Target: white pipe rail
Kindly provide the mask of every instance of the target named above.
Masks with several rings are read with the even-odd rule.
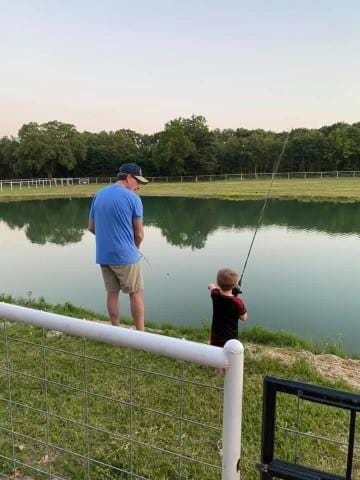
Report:
[[[0,301],[0,318],[60,332],[99,341],[118,346],[123,346],[158,354],[179,360],[195,363],[210,367],[226,369],[224,387],[223,432],[222,480],[240,480],[240,459],[243,376],[244,347],[238,340],[231,340],[222,348],[186,340],[114,326],[84,319],[79,319],[10,304]]]
[[[60,331],[67,334],[91,339],[114,345],[128,347],[170,357],[179,360],[184,360],[216,368],[224,368],[228,366],[227,357],[222,348],[152,333],[138,331],[127,328],[116,327],[103,323],[70,317],[0,302],[0,317],[13,321],[32,325],[50,330]]]

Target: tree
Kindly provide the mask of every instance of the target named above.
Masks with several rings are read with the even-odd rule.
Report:
[[[15,176],[16,172],[16,162],[17,158],[16,155],[16,151],[18,147],[18,142],[12,138],[4,137],[0,139],[0,178],[11,178]]]
[[[52,178],[57,169],[62,169],[68,172],[74,169],[77,163],[85,157],[86,149],[84,141],[82,137],[73,125],[54,121],[39,125],[36,123],[25,124],[19,131],[19,146],[17,150],[18,166],[21,171],[29,171],[36,174],[45,173],[48,178]]]
[[[193,175],[211,173],[215,173],[217,166],[215,135],[210,132],[204,117],[194,115],[188,119],[178,118],[169,122],[165,126],[165,130],[159,134],[158,142],[153,149],[153,156],[154,162],[158,167],[162,174],[172,174],[179,175],[188,174]]]
[[[319,130],[311,129],[296,129],[291,134],[286,154],[287,164],[287,170],[292,171],[319,171],[326,168],[327,137]]]
[[[328,137],[328,146],[327,157],[332,168],[339,170],[356,170],[360,168],[360,129],[356,126],[352,126],[345,124],[337,124],[336,128],[332,130]]]
[[[167,123],[164,131],[159,134],[159,138],[157,143],[152,150],[152,159],[160,174],[183,175],[185,172],[185,167],[189,157],[195,153],[195,146],[187,136],[181,123],[177,120]]]

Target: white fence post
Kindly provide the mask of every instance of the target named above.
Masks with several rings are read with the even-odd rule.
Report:
[[[223,424],[222,473],[222,480],[240,480],[240,474],[241,436],[242,410],[243,378],[244,350],[243,345],[237,340],[230,340],[225,345],[224,349],[228,359],[228,367],[225,374],[224,391]]]

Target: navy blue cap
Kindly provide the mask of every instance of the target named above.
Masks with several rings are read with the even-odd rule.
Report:
[[[142,172],[141,167],[134,163],[127,163],[120,166],[118,174],[127,174],[132,176],[141,183],[144,184],[148,183],[148,180],[142,176]]]

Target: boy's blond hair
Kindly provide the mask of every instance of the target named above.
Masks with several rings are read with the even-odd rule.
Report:
[[[228,268],[223,268],[225,269],[220,269],[217,273],[217,284],[220,288],[221,290],[228,291],[233,289],[237,284],[238,280],[238,276],[237,272],[233,270]]]

